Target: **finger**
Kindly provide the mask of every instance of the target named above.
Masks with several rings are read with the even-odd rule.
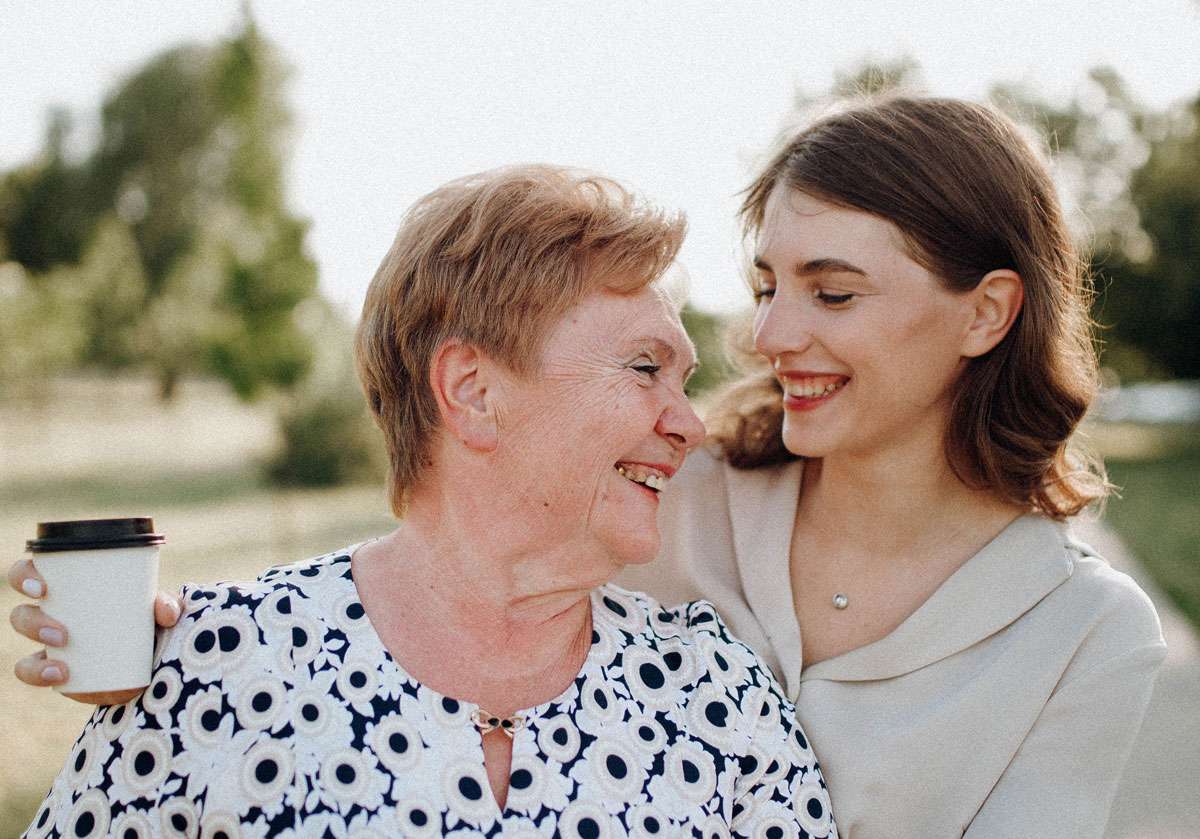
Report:
[[[30,560],[24,559],[14,562],[9,568],[7,578],[11,587],[34,599],[44,596],[46,589],[45,583]]]
[[[65,663],[47,658],[44,650],[25,657],[17,661],[14,667],[14,673],[20,681],[35,687],[43,687],[62,683],[66,680],[68,673]]]
[[[182,612],[182,601],[178,596],[159,591],[156,596],[154,607],[155,622],[158,626],[166,628],[172,627],[177,623]]]
[[[10,623],[17,632],[27,638],[50,646],[61,647],[66,643],[67,633],[63,625],[45,615],[39,607],[28,604],[19,604],[10,613]]]

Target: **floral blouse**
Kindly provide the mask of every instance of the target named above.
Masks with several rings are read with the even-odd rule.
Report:
[[[474,704],[438,694],[413,679],[393,660],[372,628],[356,593],[348,549],[302,563],[270,569],[251,585],[223,584],[185,589],[186,616],[160,636],[153,681],[137,701],[96,710],[27,831],[27,837],[218,837],[565,836],[835,837],[828,796],[813,752],[780,688],[754,654],[730,636],[710,604],[700,601],[668,610],[646,597],[609,585],[593,591],[593,645],[575,681],[555,699],[524,712],[525,725],[515,731],[508,801],[501,811],[489,788]]]

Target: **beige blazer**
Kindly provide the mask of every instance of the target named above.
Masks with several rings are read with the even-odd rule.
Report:
[[[820,760],[842,839],[886,837],[1101,837],[1121,772],[1143,718],[1166,649],[1155,610],[1138,586],[1072,538],[1066,526],[1032,514],[1018,519],[949,578],[915,613],[882,640],[804,668],[788,570],[788,551],[803,464],[748,471],[736,470],[702,451],[691,456],[663,498],[659,515],[664,544],[656,563],[627,569],[618,582],[669,603],[702,598],[713,602],[734,633],[758,651],[784,684]]]

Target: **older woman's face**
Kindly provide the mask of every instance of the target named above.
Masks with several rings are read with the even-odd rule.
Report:
[[[524,509],[519,511],[552,540],[565,544],[598,543],[618,565],[650,561],[658,551],[657,511],[659,494],[681,464],[687,452],[702,441],[705,429],[684,396],[684,383],[695,365],[694,349],[670,303],[656,289],[648,288],[634,294],[592,293],[564,315],[550,331],[545,344],[542,367],[528,378],[512,382],[500,418],[503,455],[513,491],[522,494]]]

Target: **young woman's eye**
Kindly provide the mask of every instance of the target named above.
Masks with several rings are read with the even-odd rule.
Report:
[[[823,304],[831,306],[838,306],[850,302],[856,295],[852,293],[843,293],[837,294],[818,289],[813,295]]]
[[[775,293],[775,288],[772,286],[760,286],[753,290],[753,296],[756,301],[760,301],[767,298],[772,298]]]

